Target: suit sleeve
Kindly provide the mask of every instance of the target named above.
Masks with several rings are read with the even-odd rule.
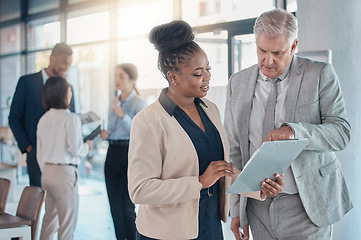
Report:
[[[230,146],[230,162],[234,165],[240,170],[242,170],[242,164],[240,146],[239,134],[237,133],[235,125],[232,114],[232,108],[236,106],[232,106],[232,76],[229,81],[228,85],[226,102],[225,115],[224,123],[227,136]],[[231,218],[240,217],[241,221],[241,226],[248,224],[248,220],[245,211],[241,211],[241,207],[243,210],[247,201],[247,198],[238,194],[231,194],[230,199],[230,212]]]
[[[41,171],[43,171],[45,163],[43,157],[43,146],[42,139],[39,132],[39,127],[37,130],[37,144],[36,148],[37,148],[36,154],[36,158],[39,165]]]
[[[232,76],[229,81],[228,86],[226,99],[225,116],[224,121],[224,125],[229,143],[230,145],[230,162],[234,165],[240,170],[242,170],[242,164],[240,146],[240,141],[238,132],[236,130],[235,124],[232,111],[232,107],[233,108],[237,106],[232,106],[233,102],[232,101]]]
[[[70,111],[74,113],[75,113],[75,109],[74,96],[74,91],[72,85],[70,85],[72,93],[73,93],[72,96],[70,103]]]
[[[152,125],[148,118],[143,115],[138,115],[133,118],[133,120],[131,128],[129,154],[128,181],[129,193],[132,200],[135,204],[146,204],[150,205],[171,204],[197,199],[200,197],[199,185],[198,180],[198,176],[190,176],[167,179],[162,179],[163,164],[162,147],[165,144],[160,136],[162,134],[156,130],[160,129]],[[171,149],[167,149],[167,151],[171,151]]]
[[[29,136],[27,136],[24,124],[24,120],[26,100],[26,90],[27,92],[26,79],[23,77],[21,77],[18,82],[13,98],[8,119],[10,127],[13,133],[18,144],[18,146],[21,152],[24,153],[26,152],[26,149],[30,144]]]
[[[350,131],[351,127],[347,119],[346,110],[338,78],[331,64],[326,64],[322,69],[319,82],[319,101],[321,120],[321,124],[313,124],[305,122],[290,123],[286,123],[286,125],[290,126],[294,132],[296,140],[304,138],[310,139],[310,145],[306,148],[311,151],[322,152],[339,151],[344,149],[350,140]]]

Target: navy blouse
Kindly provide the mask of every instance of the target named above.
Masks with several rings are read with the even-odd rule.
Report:
[[[159,101],[164,108],[172,117],[172,114],[186,132],[190,138],[197,152],[199,163],[199,175],[202,175],[212,161],[224,160],[224,156],[223,145],[218,131],[202,108],[201,104],[207,107],[203,101],[199,98],[195,98],[195,103],[197,107],[205,129],[205,132],[195,124],[188,115],[169,98],[166,94],[168,90],[166,87],[162,92],[159,98]],[[219,185],[217,181],[212,187],[201,190],[201,197],[199,203],[199,213],[198,217],[199,229],[199,235],[197,239],[202,240],[218,240],[223,239],[222,228],[220,219],[219,202]],[[138,235],[138,239],[151,239],[146,237]]]
[[[223,145],[218,131],[206,114],[200,104],[204,104],[202,100],[196,97],[195,102],[197,107],[205,129],[205,132],[199,128],[181,108],[177,107],[174,112],[174,116],[179,123],[187,133],[191,140],[197,152],[199,163],[199,175],[202,175],[206,170],[211,161],[224,160]],[[219,202],[219,185],[217,181],[212,187],[201,190],[201,196],[199,204],[199,235],[197,239],[202,240],[218,240],[223,239],[222,230],[220,219]]]

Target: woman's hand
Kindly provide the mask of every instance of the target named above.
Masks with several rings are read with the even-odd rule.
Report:
[[[100,138],[104,140],[107,139],[108,139],[109,135],[109,132],[108,131],[103,129],[102,131],[101,129],[100,135],[99,133]]]
[[[202,189],[207,188],[211,186],[220,178],[224,176],[228,176],[230,177],[233,173],[234,175],[234,169],[232,164],[223,160],[221,161],[212,161],[209,165],[205,172],[200,176],[199,177],[199,181],[202,185]]]
[[[282,177],[277,173],[275,174],[276,180],[277,181],[274,181],[268,178],[264,181],[261,183],[261,187],[263,190],[261,191],[261,195],[262,194],[269,197],[274,197],[278,195],[281,192],[284,185],[284,183]]]
[[[86,143],[88,144],[89,150],[90,151],[94,149],[93,146],[93,140],[87,140]]]
[[[116,113],[118,117],[123,118],[125,116],[125,112],[123,110],[121,106],[120,101],[117,97],[113,97],[112,100],[112,110]]]

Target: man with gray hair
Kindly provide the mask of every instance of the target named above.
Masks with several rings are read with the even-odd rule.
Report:
[[[258,64],[232,75],[229,82],[224,123],[230,144],[230,161],[241,170],[255,151],[266,141],[309,138],[310,143],[285,172],[283,176],[275,181],[269,180],[261,183],[262,193],[268,197],[263,201],[249,198],[236,194],[231,195],[231,229],[237,239],[249,239],[249,225],[255,240],[282,239],[331,239],[332,225],[353,208],[339,162],[334,152],[343,150],[350,140],[350,128],[338,78],[332,66],[327,63],[314,61],[294,55],[298,43],[297,36],[297,20],[292,14],[280,9],[274,9],[260,15],[255,24],[254,29],[256,40]]]

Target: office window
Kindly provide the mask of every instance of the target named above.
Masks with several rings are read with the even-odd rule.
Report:
[[[247,35],[240,35],[234,36],[234,42],[233,40],[234,46],[233,45],[234,53],[234,70],[233,74],[234,73],[251,66],[257,63],[258,62],[257,58],[256,49],[255,35],[253,34],[249,34]]]
[[[149,104],[155,101],[158,97],[160,90],[167,86],[168,86],[168,82],[161,74],[157,67],[158,51],[154,49],[154,47],[148,40],[148,38],[142,38],[140,39],[124,41],[119,41],[118,46],[117,63],[123,63],[128,62],[132,63],[137,67],[139,75],[136,82],[136,86],[139,90],[142,96],[147,102]]]
[[[144,4],[130,5],[128,1],[128,3],[119,2],[118,10],[117,15],[118,20],[117,21],[118,26],[117,29],[117,33],[118,37],[125,37],[137,35],[146,34],[155,26],[161,24],[172,21],[173,19],[173,1],[165,0],[153,0],[151,1],[144,1]]]
[[[68,4],[76,4],[86,2],[95,1],[93,0],[68,0]]]
[[[182,2],[182,18],[190,24],[190,25],[195,26],[205,25],[218,23],[232,21],[257,17],[263,12],[275,8],[275,0],[259,0],[257,1],[241,0],[183,0]]]
[[[213,14],[217,14],[221,13],[221,1],[219,0],[202,0],[204,1],[199,1],[199,15],[201,16],[205,16]]]
[[[49,65],[49,60],[51,52],[51,50],[46,50],[48,51],[38,51],[27,55],[27,66],[26,73],[29,74],[37,72],[45,68]]]
[[[73,44],[89,42],[98,41],[109,39],[109,11],[102,11],[100,12],[92,13],[85,15],[79,16],[74,16],[76,12],[69,15],[71,17],[67,21],[67,41],[69,44]]]
[[[157,67],[158,51],[154,49],[154,46],[149,42],[147,38],[134,40],[124,41],[120,41],[118,45],[117,63],[130,62],[137,66],[139,73],[139,77],[137,83],[138,88],[161,88],[165,86],[166,80],[162,77],[160,72]]]
[[[29,8],[28,14],[33,14],[46,11],[49,10],[51,10],[59,8],[59,0],[28,0]]]
[[[296,12],[297,10],[297,0],[287,0],[287,11],[290,12]]]
[[[8,126],[8,117],[11,101],[16,88],[17,82],[21,75],[21,58],[19,54],[15,56],[7,57],[0,59],[0,110],[1,108],[0,117],[0,126]]]
[[[28,50],[35,50],[48,48],[52,48],[55,44],[60,42],[61,38],[60,37],[60,22],[57,16],[54,17],[44,18],[29,22],[27,25],[27,30],[28,34],[27,43]]]
[[[10,0],[12,1],[6,0],[0,0],[0,22],[14,19],[20,17],[20,0]]]
[[[66,77],[69,83],[73,86],[75,94],[74,93],[75,107],[77,112],[82,113],[93,111],[107,122],[109,98],[110,84],[109,61],[109,48],[108,44],[97,44],[95,45],[89,45],[73,47],[73,62],[71,67],[68,72]]]
[[[227,85],[228,81],[227,68],[228,70],[227,45],[227,39],[228,31],[222,31],[220,32],[211,32],[207,33],[197,34],[195,40],[206,53],[211,67],[212,67],[211,72],[212,76],[211,79],[210,86],[222,86]]]
[[[220,112],[221,119],[223,119],[226,100],[226,87],[228,83],[228,57],[227,40],[228,36],[228,32],[224,30],[225,31],[219,31],[203,33],[195,35],[195,40],[205,52],[207,55],[211,68],[210,72],[211,72],[210,88],[207,94],[206,98],[207,98],[216,104]]]
[[[21,30],[20,25],[13,25],[8,27],[2,28],[0,30],[0,54],[6,54],[10,53],[19,52],[21,51],[21,38],[20,34]]]

